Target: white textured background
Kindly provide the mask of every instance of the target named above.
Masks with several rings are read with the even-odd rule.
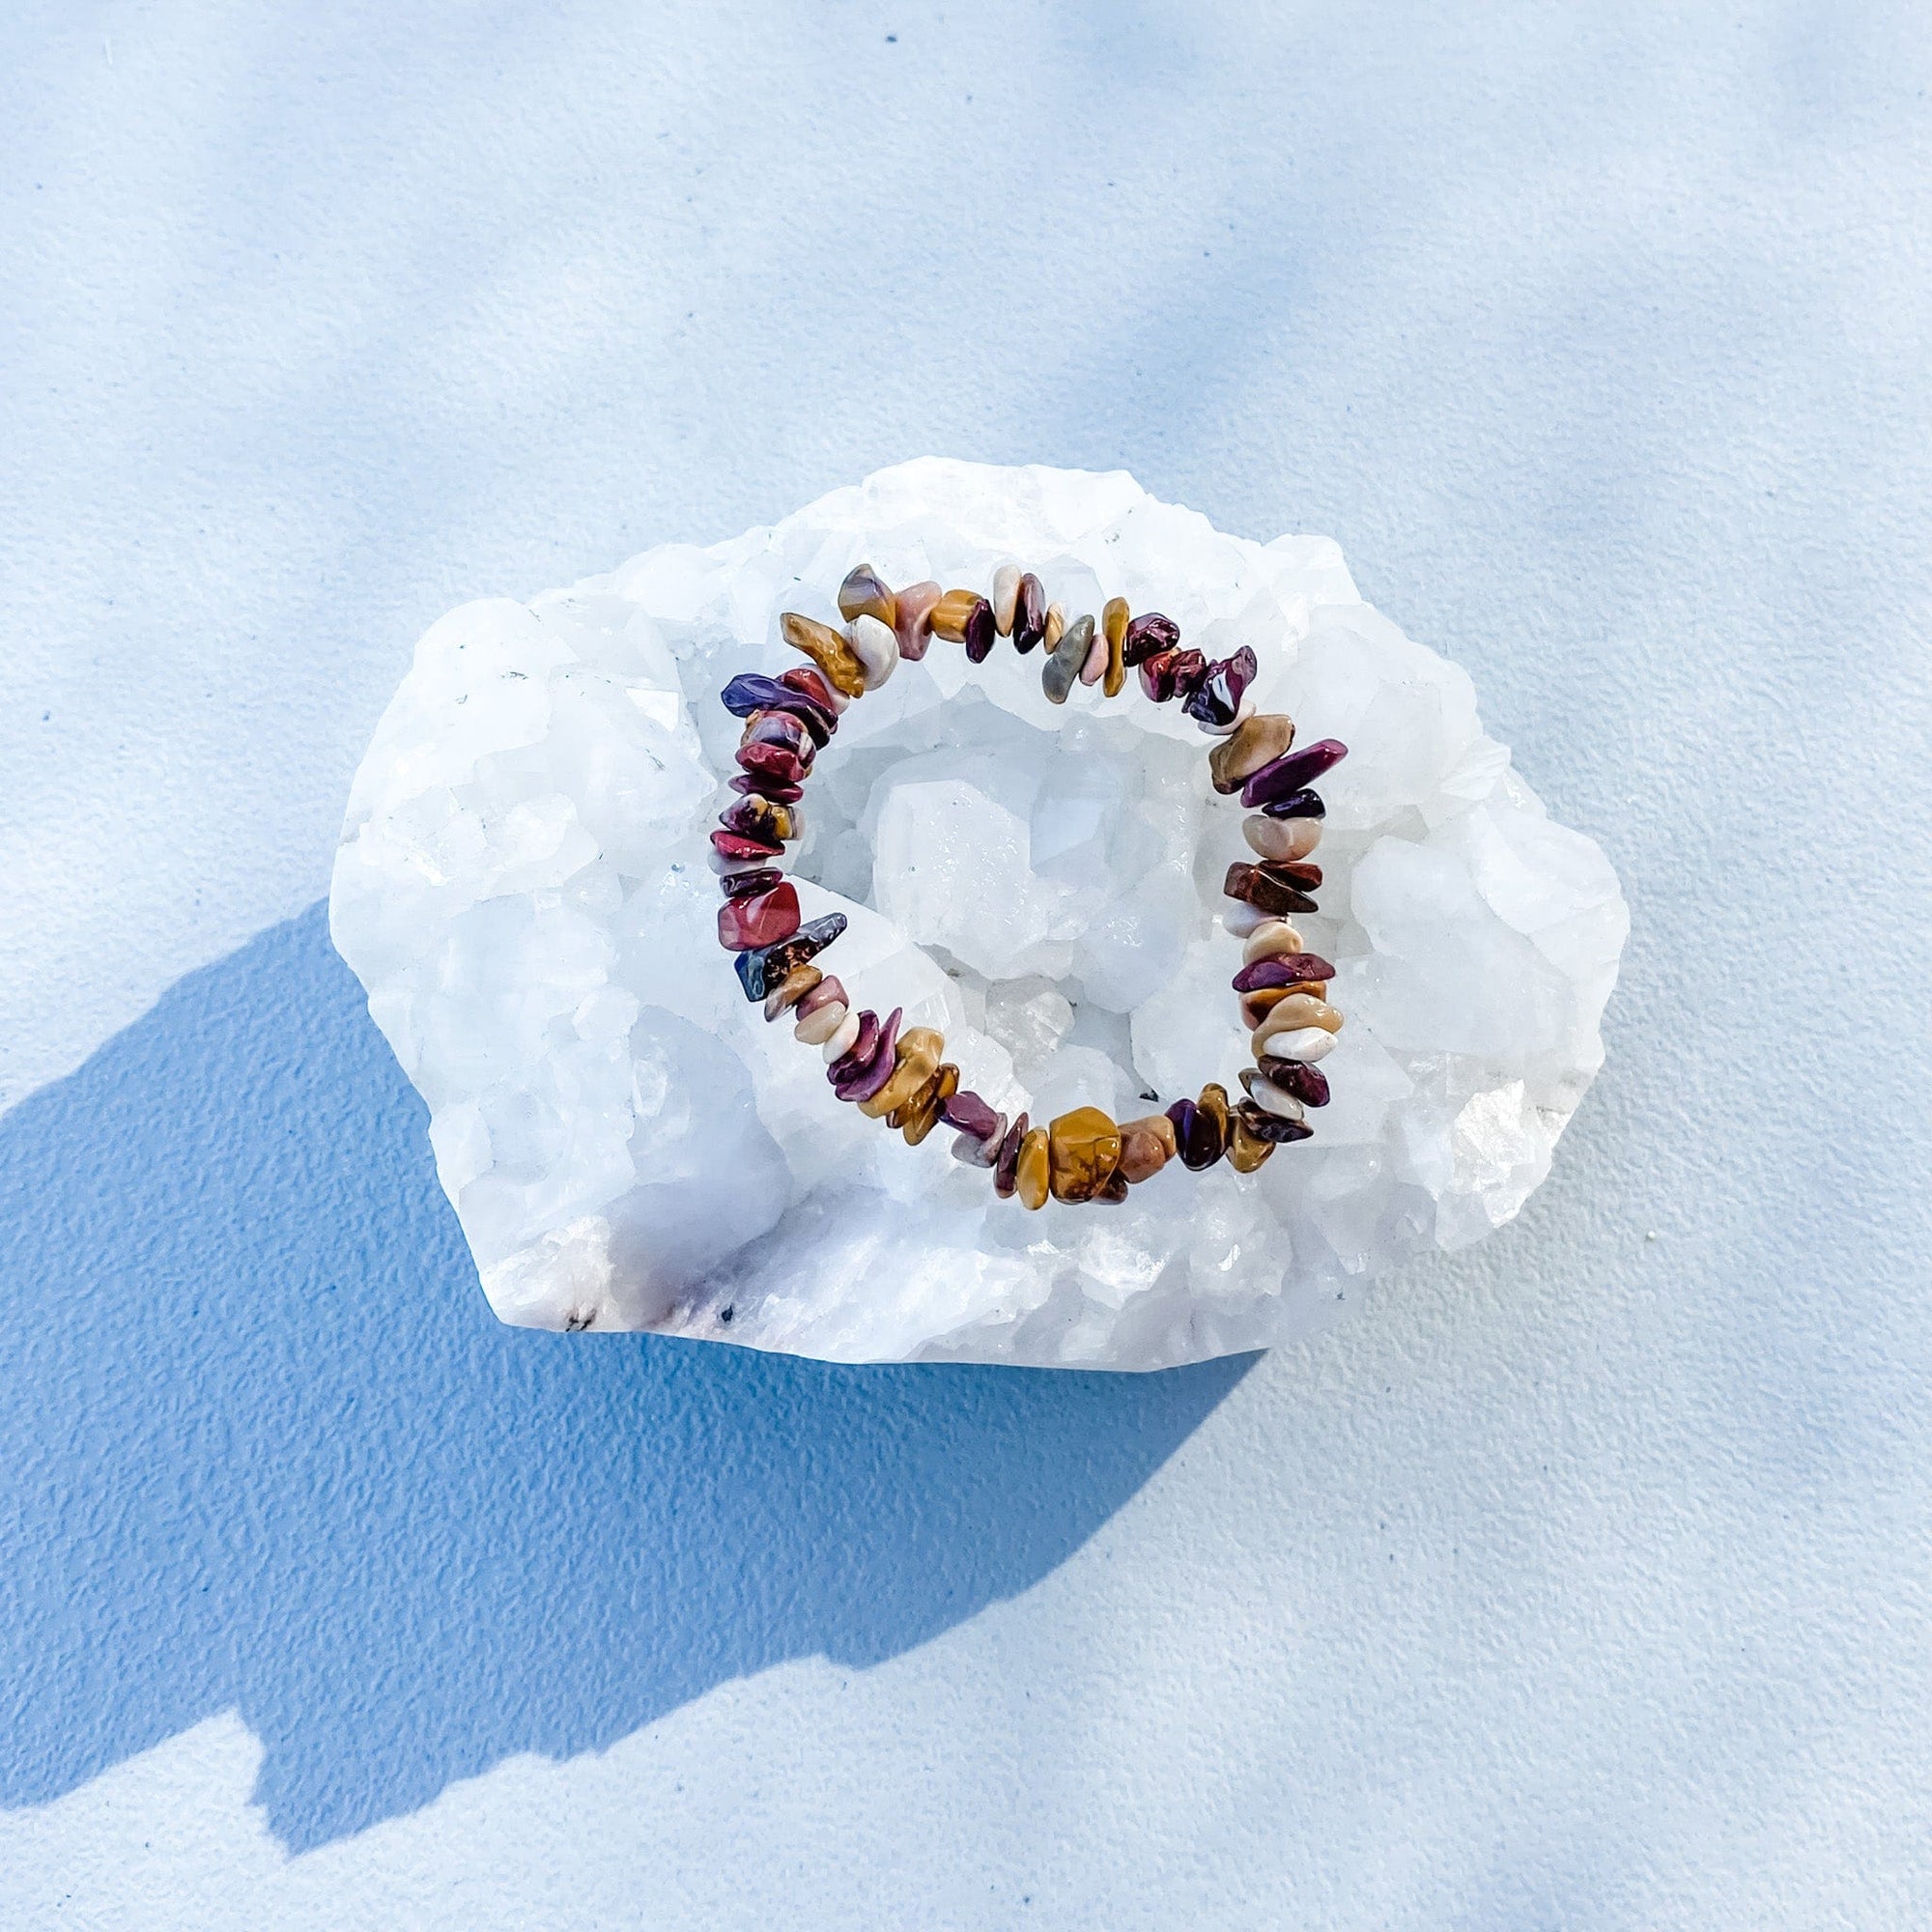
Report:
[[[1927,1390],[1928,489],[1932,474],[1932,17],[1915,1],[1721,7],[819,7],[18,5],[0,20],[0,1101],[63,1077],[171,985],[322,895],[350,772],[420,629],[464,596],[567,582],[662,539],[715,540],[912,452],[1116,467],[1236,531],[1334,534],[1367,595],[1474,673],[1488,722],[1559,817],[1596,836],[1620,868],[1635,920],[1602,1078],[1522,1222],[1468,1260],[1391,1284],[1340,1334],[1263,1361],[1094,1537],[1041,1581],[866,1671],[803,1659],[721,1683],[599,1754],[506,1758],[364,1830],[291,1851],[250,1801],[260,1745],[223,1711],[0,1820],[0,1925],[1895,1927],[1932,1920],[1932,1426]]]

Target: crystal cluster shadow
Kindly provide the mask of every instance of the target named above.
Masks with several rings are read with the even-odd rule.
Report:
[[[607,1746],[723,1681],[805,1654],[862,1667],[899,1653],[1047,1574],[1135,1491],[1244,1372],[1239,1360],[1148,1377],[929,1367],[858,1369],[638,1336],[565,1338],[501,1328],[490,1315],[430,1163],[422,1110],[329,946],[319,906],[186,980],[73,1075],[0,1118],[0,1277],[10,1339],[0,1388],[0,1438],[10,1477],[0,1503],[0,1634],[8,1703],[0,1804],[41,1803],[217,1711],[234,1707],[267,1746],[259,1796],[278,1835],[299,1849],[425,1804],[447,1784],[520,1750],[562,1756]]]

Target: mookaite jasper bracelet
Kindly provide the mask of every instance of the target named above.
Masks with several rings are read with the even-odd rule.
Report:
[[[996,572],[991,598],[927,582],[895,592],[866,564],[850,572],[838,594],[844,633],[792,611],[781,616],[782,635],[814,668],[733,677],[722,696],[744,724],[732,802],[710,838],[724,895],[718,927],[750,1000],[762,1000],[768,1022],[791,1011],[797,1039],[822,1049],[835,1094],[920,1144],[941,1121],[956,1130],[955,1158],[993,1170],[995,1192],[1038,1209],[1046,1200],[1117,1202],[1177,1156],[1190,1169],[1208,1169],[1225,1156],[1239,1174],[1256,1171],[1280,1144],[1310,1137],[1303,1110],[1326,1105],[1329,1088],[1319,1067],[1343,1021],[1324,996],[1334,969],[1307,949],[1287,915],[1313,910],[1321,871],[1307,859],[1320,839],[1324,804],[1309,785],[1346,754],[1333,739],[1293,752],[1294,724],[1284,714],[1255,714],[1242,698],[1258,668],[1251,649],[1212,662],[1180,647],[1178,625],[1157,611],[1132,617],[1123,598],[1069,622],[1035,576],[1009,565]],[[851,1009],[844,987],[811,962],[847,925],[838,913],[803,924],[796,890],[778,869],[786,843],[800,837],[802,784],[848,703],[888,681],[900,659],[923,660],[934,638],[961,644],[970,662],[982,663],[1002,637],[1021,655],[1043,649],[1042,687],[1049,700],[1064,704],[1077,682],[1118,695],[1131,668],[1154,702],[1174,700],[1217,741],[1208,757],[1213,788],[1251,809],[1242,830],[1258,863],[1231,866],[1223,890],[1236,904],[1223,920],[1246,943],[1234,983],[1258,1065],[1240,1074],[1246,1096],[1234,1106],[1219,1083],[1156,1114],[1117,1125],[1101,1109],[1083,1106],[1036,1127],[1024,1112],[1012,1122],[959,1082],[938,1031]]]

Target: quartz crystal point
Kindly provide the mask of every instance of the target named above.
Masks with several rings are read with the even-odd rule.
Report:
[[[845,1359],[947,1359],[1144,1369],[1301,1336],[1355,1302],[1359,1284],[1419,1252],[1465,1246],[1518,1212],[1594,1073],[1627,920],[1615,874],[1590,840],[1552,822],[1479,721],[1469,678],[1360,601],[1335,546],[1317,537],[1247,542],[1148,497],[1127,477],[917,461],[835,493],[774,526],[706,549],[668,544],[566,591],[464,606],[425,635],[355,780],[330,895],[332,934],[430,1114],[429,1144],[495,1309],[505,1321],[562,1329],[643,1329]],[[1042,687],[1052,606],[1106,645],[1105,684]],[[829,1079],[824,1041],[899,1009],[896,1038]],[[859,620],[892,629],[901,659],[883,689],[851,640]],[[1222,896],[1231,866],[1255,903]]]

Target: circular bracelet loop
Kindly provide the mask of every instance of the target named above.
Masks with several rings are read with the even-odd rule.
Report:
[[[796,1039],[821,1048],[834,1093],[919,1144],[942,1122],[956,1130],[954,1157],[993,1172],[995,1192],[1036,1209],[1048,1200],[1118,1202],[1174,1158],[1198,1171],[1226,1158],[1238,1174],[1253,1173],[1283,1144],[1310,1137],[1306,1110],[1326,1105],[1330,1093],[1320,1066],[1343,1022],[1325,996],[1334,968],[1306,947],[1291,916],[1315,911],[1321,868],[1311,861],[1325,810],[1312,783],[1347,753],[1332,738],[1294,751],[1294,723],[1243,702],[1258,667],[1249,648],[1215,662],[1180,645],[1179,626],[1158,611],[1133,616],[1122,597],[1069,622],[1037,577],[1007,564],[995,574],[990,597],[927,582],[895,591],[864,563],[848,574],[838,594],[844,632],[792,611],[781,618],[784,639],[811,662],[776,678],[744,672],[724,687],[723,703],[744,722],[732,802],[710,839],[724,896],[717,926],[750,1000],[762,1000],[768,1022],[791,1012]],[[1065,704],[1077,682],[1117,696],[1132,669],[1151,700],[1175,701],[1216,741],[1208,759],[1213,788],[1250,810],[1242,830],[1256,861],[1230,866],[1223,890],[1235,903],[1223,921],[1244,943],[1242,967],[1233,980],[1257,1064],[1240,1074],[1245,1096],[1235,1104],[1218,1082],[1156,1114],[1117,1125],[1100,1108],[1079,1107],[1039,1127],[1023,1112],[1012,1122],[960,1082],[937,1031],[853,1009],[842,984],[812,962],[846,927],[839,913],[803,923],[797,891],[779,869],[787,844],[801,836],[803,783],[848,704],[887,682],[900,660],[921,661],[935,639],[962,646],[970,662],[982,663],[1003,638],[1022,656],[1042,649],[1041,686],[1048,700]]]

